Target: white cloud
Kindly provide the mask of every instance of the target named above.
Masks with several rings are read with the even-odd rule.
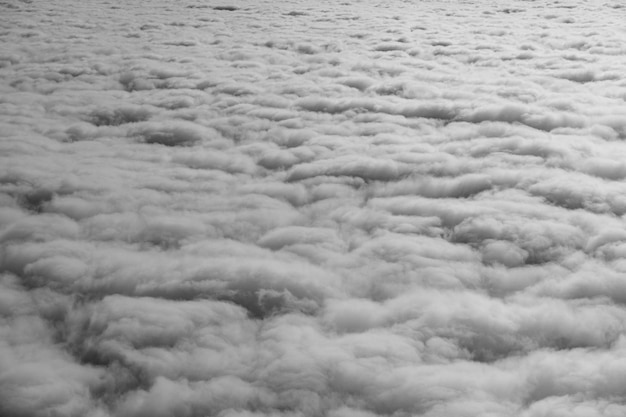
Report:
[[[3,49],[0,59],[0,416],[148,416],[293,417],[297,416],[368,417],[381,415],[468,416],[623,416],[624,348],[625,197],[624,35],[619,3],[602,5],[578,0],[549,4],[510,0],[500,4],[429,2],[288,3],[155,1],[142,5],[53,0],[41,8],[27,1],[0,4]]]

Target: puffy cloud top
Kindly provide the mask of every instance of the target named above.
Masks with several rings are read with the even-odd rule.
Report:
[[[222,1],[78,2],[58,0],[44,2],[0,2],[0,316],[0,415],[10,417],[185,417],[564,416],[622,416],[626,414],[626,280],[626,197],[625,36],[621,3],[585,0],[477,2],[417,1]]]

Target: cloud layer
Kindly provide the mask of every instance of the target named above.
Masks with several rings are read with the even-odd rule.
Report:
[[[455,416],[624,416],[626,391],[626,261],[626,146],[623,7],[617,2],[573,0],[537,4],[520,0],[501,2],[391,1],[319,2],[154,0],[145,3],[1,1],[0,117],[0,416],[136,417]]]

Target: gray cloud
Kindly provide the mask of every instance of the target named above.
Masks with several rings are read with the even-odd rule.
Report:
[[[496,5],[440,2],[345,2],[331,3],[155,1],[141,5],[56,0],[42,5],[26,1],[1,3],[0,118],[0,416],[138,417],[143,416],[297,417],[448,416],[620,416],[624,414],[625,253],[624,145],[623,24],[618,3],[510,1]]]

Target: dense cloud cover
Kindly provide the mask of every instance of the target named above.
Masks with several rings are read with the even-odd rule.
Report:
[[[626,104],[626,9],[617,1],[419,1],[164,0],[134,1],[7,0],[0,2],[0,339],[0,415],[8,417],[186,417],[563,416],[626,416]]]

